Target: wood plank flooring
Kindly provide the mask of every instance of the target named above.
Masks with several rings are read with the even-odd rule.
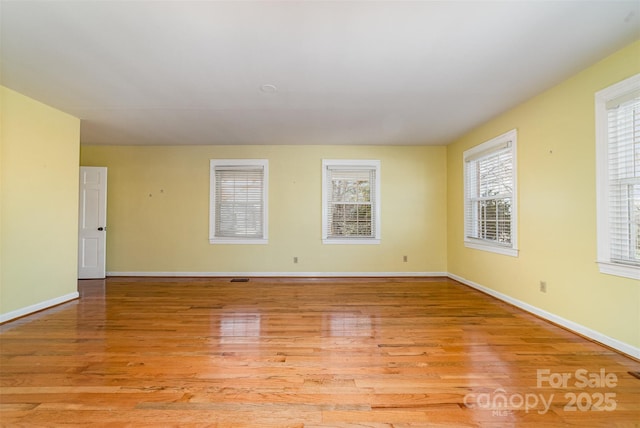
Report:
[[[640,427],[640,381],[627,372],[640,370],[640,363],[582,338],[449,279],[378,278],[374,279],[253,279],[243,283],[231,283],[228,278],[110,278],[104,281],[80,281],[81,299],[0,326],[0,423],[4,426],[135,426],[292,427],[500,427],[519,426]]]

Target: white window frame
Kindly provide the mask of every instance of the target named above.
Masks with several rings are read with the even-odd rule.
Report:
[[[210,179],[209,240],[210,244],[268,244],[268,208],[269,166],[268,160],[264,159],[210,159]],[[222,237],[216,236],[216,176],[215,172],[217,167],[235,167],[242,168],[261,167],[263,171],[263,180],[262,197],[263,201],[262,228],[263,233],[261,238],[245,237]]]
[[[616,99],[640,90],[640,73],[599,91],[595,95],[596,154],[596,184],[597,206],[597,262],[601,273],[613,275],[640,280],[640,266],[614,261],[611,252],[609,203],[610,205],[609,154],[608,121],[607,103]]]
[[[380,171],[382,163],[378,160],[332,160],[324,159],[322,162],[322,239],[324,244],[379,244],[381,240],[381,188],[380,190],[381,176]],[[375,179],[373,196],[374,198],[372,214],[374,215],[373,224],[374,232],[372,237],[333,237],[329,236],[329,226],[328,208],[331,188],[328,184],[328,171],[333,168],[354,169],[371,170],[375,170]]]
[[[464,207],[464,247],[491,252],[514,257],[518,257],[517,220],[518,216],[517,209],[517,130],[514,129],[503,134],[470,149],[466,150],[463,154]],[[469,236],[471,233],[468,229],[473,222],[469,219],[470,193],[467,177],[469,173],[469,163],[477,160],[506,148],[510,148],[512,159],[512,178],[513,188],[510,196],[511,200],[511,223],[510,227],[511,237],[511,242],[507,245],[495,241],[482,239]]]

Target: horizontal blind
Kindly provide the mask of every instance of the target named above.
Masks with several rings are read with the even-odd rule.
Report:
[[[513,154],[510,144],[505,144],[465,160],[465,184],[466,200],[465,233],[467,238],[478,239],[505,245],[511,245],[512,206],[514,185],[513,174]]]
[[[640,265],[640,96],[636,93],[634,97],[626,97],[611,101],[607,104],[608,124],[608,156],[609,188],[609,229],[611,255],[612,261],[635,265]]]
[[[376,170],[368,168],[338,167],[328,167],[326,176],[328,189],[327,217],[328,221],[327,230],[328,237],[357,237],[370,238],[376,236],[375,224],[375,194]]]
[[[215,166],[215,236],[222,238],[263,238],[263,222],[264,202],[263,198],[264,178],[264,168],[260,166]]]

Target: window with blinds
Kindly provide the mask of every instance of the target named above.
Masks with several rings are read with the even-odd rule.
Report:
[[[379,243],[380,235],[380,226],[379,183],[380,161],[361,161],[323,160],[323,242],[328,243]]]
[[[516,190],[515,153],[517,133],[513,130],[473,148],[464,153],[465,217],[464,221],[465,237],[465,245],[472,248],[481,249],[509,255],[517,255],[516,244]]]
[[[601,272],[640,279],[640,74],[596,93],[598,208],[598,258]]]
[[[210,243],[243,243],[260,244],[267,243],[267,216],[268,160],[211,160],[211,192],[210,223]]]

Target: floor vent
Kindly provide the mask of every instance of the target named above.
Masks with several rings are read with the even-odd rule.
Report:
[[[229,282],[249,282],[249,278],[234,278]]]

